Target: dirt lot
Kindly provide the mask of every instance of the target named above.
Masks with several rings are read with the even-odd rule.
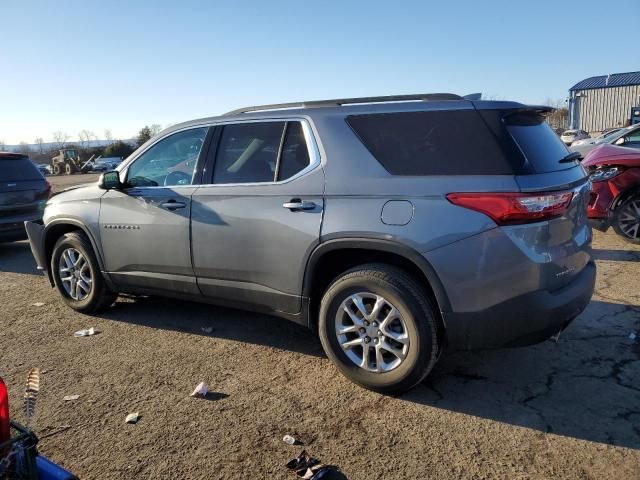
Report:
[[[71,186],[86,183],[96,182],[100,174],[98,173],[92,173],[90,174],[76,174],[72,175],[50,176],[46,177],[48,181],[52,184],[52,189],[55,194]]]
[[[107,312],[95,317],[78,314],[64,306],[36,269],[26,242],[0,245],[0,374],[9,383],[15,418],[21,420],[21,392],[28,369],[35,366],[45,369],[34,427],[41,435],[41,451],[83,478],[105,479],[134,478],[295,478],[282,466],[303,448],[285,445],[281,439],[287,432],[302,439],[311,453],[327,463],[338,465],[348,479],[471,478],[548,478],[623,479],[640,478],[640,343],[628,335],[640,329],[640,251],[610,234],[595,234],[594,250],[599,269],[596,295],[588,308],[563,335],[558,344],[547,342],[534,347],[475,353],[456,353],[444,357],[426,383],[397,399],[365,391],[344,379],[324,356],[317,339],[307,330],[279,319],[179,301],[122,298]],[[206,400],[190,399],[189,392],[202,380],[216,393]],[[102,332],[93,338],[73,338],[73,331],[93,326]],[[143,416],[137,425],[124,424],[126,414],[137,411]],[[79,393],[79,400],[65,403],[63,396]]]

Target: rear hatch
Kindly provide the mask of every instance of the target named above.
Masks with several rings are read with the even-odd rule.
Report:
[[[559,288],[567,284],[587,265],[591,257],[591,234],[586,211],[590,188],[587,174],[577,159],[566,158],[571,152],[545,122],[545,115],[551,110],[545,107],[530,107],[518,109],[490,109],[486,102],[478,102],[478,110],[511,158],[519,158],[515,179],[521,192],[551,198],[566,198],[568,202],[562,210],[558,210],[558,215],[546,221],[504,226],[504,230],[519,247],[532,259],[543,265],[541,283],[550,289]]]
[[[50,187],[35,165],[26,156],[16,155],[0,154],[0,218],[34,215],[42,211],[50,192]]]

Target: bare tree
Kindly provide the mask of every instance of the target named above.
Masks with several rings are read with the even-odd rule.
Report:
[[[26,154],[28,155],[31,151],[31,150],[28,143],[24,141],[20,141],[19,144],[17,151],[19,153]]]
[[[34,143],[36,144],[38,149],[38,153],[42,155],[44,153],[43,148],[44,141],[42,137],[37,137],[34,139]]]
[[[0,151],[4,151],[6,147],[5,141],[1,139],[0,140]]]
[[[61,131],[57,131],[53,133],[53,139],[56,144],[58,149],[63,149],[66,143],[69,140],[70,136],[65,132]]]
[[[158,134],[162,130],[162,126],[159,124],[153,124],[148,128],[150,128],[151,134],[151,136],[154,136]]]
[[[546,117],[546,122],[554,129],[559,131],[567,128],[568,122],[568,109],[566,105],[566,101],[561,99],[554,100],[550,98],[546,98],[545,104],[550,106],[556,109]]]
[[[85,129],[80,132],[79,131],[78,137],[80,141],[83,148],[87,149],[90,145],[91,140],[96,138],[96,135],[91,131]]]
[[[110,129],[105,129],[104,134],[105,139],[109,142],[111,142],[113,141],[113,137],[112,133]]]

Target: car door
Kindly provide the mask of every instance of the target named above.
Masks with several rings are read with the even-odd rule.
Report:
[[[301,120],[232,123],[218,126],[209,153],[207,168],[213,172],[208,184],[200,186],[193,196],[192,211],[192,244],[194,269],[201,292],[221,304],[249,307],[267,311],[280,311],[294,314],[300,311],[302,282],[307,257],[319,240],[323,208],[324,175],[316,142],[309,124]]]
[[[122,190],[109,190],[101,199],[100,222],[100,238],[106,269],[115,283],[124,291],[163,291],[181,294],[199,294],[191,263],[190,234],[191,197],[196,188],[195,180],[201,172],[200,161],[208,130],[205,126],[183,130],[167,136],[154,143],[121,171]]]

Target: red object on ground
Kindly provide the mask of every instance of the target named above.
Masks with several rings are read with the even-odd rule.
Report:
[[[4,382],[0,377],[0,444],[10,439],[9,407],[8,392]]]

